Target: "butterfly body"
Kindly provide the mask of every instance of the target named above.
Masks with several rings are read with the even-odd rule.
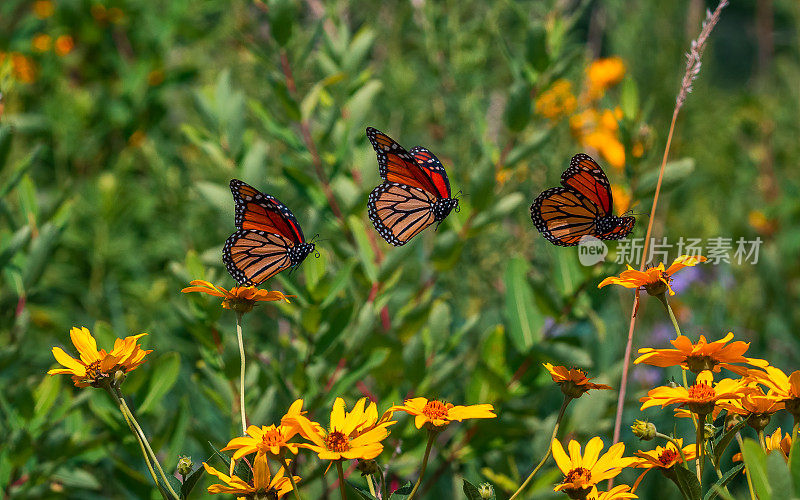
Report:
[[[536,198],[531,206],[531,217],[535,226],[548,241],[559,246],[576,246],[585,235],[604,240],[621,239],[631,233],[636,219],[628,216],[620,217],[613,215],[613,200],[608,178],[596,162],[589,155],[579,154],[573,157],[568,168],[561,176],[562,187],[551,188],[543,192]]]
[[[286,269],[298,266],[314,249],[314,244],[306,241],[298,222],[290,210],[275,198],[258,190],[239,180],[234,179],[229,183],[235,202],[235,224],[238,229],[227,239],[223,249],[223,261],[230,274],[238,283],[249,286],[255,286]]]
[[[452,197],[449,181],[445,169],[433,153],[422,147],[415,147],[408,151],[391,138],[374,128],[368,126],[366,133],[377,155],[380,176],[384,181],[370,193],[368,201],[368,215],[379,234],[389,243],[396,246],[403,245],[429,225],[443,221],[458,204],[458,199]]]

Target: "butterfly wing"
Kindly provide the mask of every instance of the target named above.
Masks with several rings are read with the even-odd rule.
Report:
[[[425,190],[414,187],[392,182],[386,182],[376,187],[370,194],[368,202],[368,214],[370,219],[378,232],[386,241],[395,246],[402,246],[412,238],[435,221],[433,205],[437,200],[434,195]]]
[[[235,222],[238,229],[263,231],[277,234],[297,245],[305,242],[305,238],[297,220],[290,210],[282,203],[272,196],[260,192],[251,186],[237,179],[232,179],[229,184],[235,201]]]
[[[589,156],[581,153],[576,155],[571,159],[569,168],[561,175],[561,182],[563,186],[575,190],[602,209],[602,216],[612,215],[612,195],[609,180],[599,165]]]
[[[429,178],[435,187],[439,198],[451,198],[451,190],[448,177],[442,164],[438,158],[430,151],[427,148],[416,146],[410,152],[417,164]]]
[[[420,166],[412,155],[387,135],[369,126],[365,132],[376,153],[379,167],[379,174],[385,181],[414,187],[425,190],[432,194],[438,193],[438,190],[431,179]]]
[[[635,218],[630,216],[616,218],[615,216],[613,226],[607,231],[596,236],[600,239],[605,240],[613,240],[622,239],[632,232],[635,222]]]
[[[601,209],[588,198],[570,188],[556,187],[545,191],[536,198],[530,208],[532,221],[542,235],[552,243],[559,246],[573,246],[578,244],[581,238],[586,235],[593,235],[596,227],[595,220],[604,215],[598,211]]]
[[[290,249],[294,246],[293,242],[276,233],[256,230],[239,229],[226,240],[223,250],[223,260],[229,273],[238,283],[248,286],[255,286],[284,270],[291,266],[291,260],[289,256]]]

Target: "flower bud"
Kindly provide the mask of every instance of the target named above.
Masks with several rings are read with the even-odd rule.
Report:
[[[180,456],[178,461],[177,468],[177,472],[182,476],[186,476],[190,474],[194,465],[191,458],[188,456]]]
[[[645,421],[639,420],[635,420],[633,425],[631,427],[633,434],[638,437],[642,440],[648,441],[654,439],[657,432],[657,428],[653,423]]]
[[[481,498],[486,500],[490,499],[494,497],[494,491],[491,483],[486,482],[479,484],[478,491]]]
[[[758,432],[762,431],[769,423],[771,418],[771,415],[767,413],[755,413],[750,415],[747,419],[747,424]]]
[[[380,473],[380,467],[374,459],[359,459],[356,468],[360,471],[362,476],[375,475]]]

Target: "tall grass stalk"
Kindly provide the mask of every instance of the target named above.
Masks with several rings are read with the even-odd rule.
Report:
[[[720,19],[722,9],[728,4],[728,0],[721,0],[713,12],[708,10],[699,36],[691,42],[690,50],[686,55],[686,68],[674,108],[662,160],[645,238],[639,270],[643,272],[647,259],[650,239],[652,231],[665,168],[678,115],[689,93],[693,90],[692,85],[694,80],[698,77],[701,67],[701,59],[711,32]],[[613,443],[619,442],[623,408],[625,399],[633,336],[636,320],[636,313],[638,308],[639,294],[637,289],[634,299],[629,327],[615,421]],[[613,487],[613,478],[609,482],[609,488]]]

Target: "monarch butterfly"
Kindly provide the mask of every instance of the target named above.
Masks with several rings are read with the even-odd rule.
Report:
[[[440,223],[454,208],[458,210],[458,199],[452,197],[449,181],[445,170],[438,158],[426,148],[417,146],[409,152],[388,136],[372,127],[368,127],[365,132],[377,155],[380,177],[385,180],[370,193],[368,201],[368,215],[379,234],[388,242],[395,246],[402,246],[424,229],[435,222]]]
[[[314,249],[314,244],[306,241],[297,220],[288,208],[274,197],[260,192],[242,181],[234,179],[229,182],[235,203],[235,224],[238,229],[227,239],[223,248],[223,261],[232,277],[241,285],[256,286],[269,278],[290,267],[297,267]]]
[[[559,246],[573,246],[578,244],[583,236],[592,236],[603,240],[620,239],[631,233],[636,219],[630,216],[620,217],[612,215],[613,200],[609,180],[598,164],[586,154],[577,154],[571,159],[569,168],[561,175],[561,184],[565,187],[555,187],[544,191],[536,198],[530,208],[532,220],[535,226],[548,241]]]

